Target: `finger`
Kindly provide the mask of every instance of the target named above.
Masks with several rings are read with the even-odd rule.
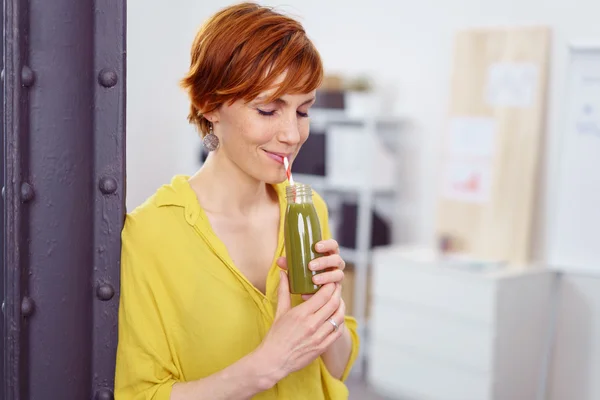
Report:
[[[309,262],[309,269],[315,271],[323,270],[334,267],[334,268],[338,268],[342,270],[345,268],[345,262],[338,253],[332,255],[324,256],[316,258]]]
[[[291,299],[289,287],[289,283],[287,275],[284,271],[280,271],[280,279],[278,291],[278,301],[275,318],[277,318],[284,314],[291,309]]]
[[[320,346],[319,347],[319,355],[320,355],[326,351],[329,347],[330,346],[341,337],[343,333],[342,329],[337,330],[339,331],[334,331],[330,334],[322,341]]]
[[[321,241],[320,241],[315,244],[315,249],[318,253],[327,254],[325,253],[330,253],[339,254],[339,245],[337,241],[333,239],[329,239]]]
[[[309,300],[313,295],[314,294],[305,294],[300,296],[302,297],[301,298],[305,301]]]
[[[336,323],[338,331],[342,329],[342,326],[345,322],[345,304],[342,299],[336,312],[325,321],[324,322],[315,335],[316,335],[318,342],[326,339],[326,337],[333,333],[337,330],[330,320],[332,320]]]
[[[345,322],[346,310],[346,306],[344,301],[342,297],[340,304],[340,305],[337,310],[331,318],[337,323],[338,327],[338,329],[341,329]]]
[[[327,328],[329,333],[323,338],[318,346],[319,351],[319,355],[326,351],[331,345],[341,337],[344,332],[344,328],[343,330],[341,325],[338,330],[333,329],[333,327]],[[331,325],[329,322],[326,323]]]
[[[312,277],[313,282],[318,285],[321,285],[329,283],[341,283],[344,278],[344,272],[338,269],[334,269],[336,270],[324,272],[317,274]]]
[[[315,294],[306,301],[298,306],[301,311],[307,315],[314,314],[324,306],[330,300],[334,293],[336,288],[336,284],[329,284],[321,286]]]
[[[281,268],[287,270],[287,261],[286,257],[279,257],[276,262],[277,265]]]
[[[341,302],[341,285],[334,284],[335,290],[328,302],[319,309],[312,318],[317,320],[310,322],[318,324],[325,322],[339,307]]]

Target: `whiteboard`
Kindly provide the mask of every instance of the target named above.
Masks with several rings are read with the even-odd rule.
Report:
[[[549,264],[554,268],[566,271],[589,273],[600,276],[600,44],[592,46],[578,45],[571,46],[569,56],[567,95],[564,111],[566,115],[566,122],[560,138],[556,188],[554,192],[555,209],[552,215],[549,255]]]

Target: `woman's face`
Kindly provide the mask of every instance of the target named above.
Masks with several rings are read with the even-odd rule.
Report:
[[[213,130],[220,140],[220,144],[215,156],[225,156],[242,171],[257,180],[272,184],[279,183],[286,179],[283,157],[287,156],[290,162],[294,159],[301,147],[307,139],[309,134],[309,121],[308,114],[310,106],[314,103],[316,91],[304,94],[287,94],[270,103],[264,102],[274,91],[268,91],[260,95],[249,103],[239,100],[231,105],[227,104],[222,105],[217,111],[205,116],[213,121]]]

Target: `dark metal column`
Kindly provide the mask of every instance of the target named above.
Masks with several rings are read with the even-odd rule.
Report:
[[[124,212],[125,162],[125,1],[99,2],[92,0],[5,0],[6,56],[5,78],[6,200],[5,214],[6,320],[6,376],[5,399],[35,400],[40,399],[111,399],[117,334],[120,240]]]
[[[121,232],[124,220],[125,208],[125,157],[126,61],[126,0],[95,2],[94,81],[95,94],[94,105],[94,133],[95,161],[93,189],[94,223],[94,271],[93,278],[95,294],[93,314],[92,365],[93,375],[92,392],[97,400],[105,400],[112,399],[117,332],[118,293],[120,281],[120,258]]]
[[[28,114],[29,110],[28,85],[32,83],[28,60],[28,12],[26,2],[4,0],[4,112],[3,116],[5,205],[4,210],[5,227],[4,238],[4,270],[5,286],[4,364],[5,368],[4,399],[28,399],[27,389],[28,371],[26,367],[27,357],[27,324],[26,317],[32,309],[28,296],[27,280],[28,250],[26,246],[28,237],[26,228],[28,216],[27,201],[31,200],[28,183],[27,140],[29,133]]]
[[[4,57],[3,53],[4,43],[4,1],[0,8],[0,28],[2,32],[3,39],[0,43],[0,52],[2,55],[0,62],[1,77],[0,82],[0,104],[4,104]],[[3,130],[4,124],[0,124],[0,155],[1,159],[0,166],[0,179],[2,179],[2,196],[0,196],[0,206],[3,211],[4,209],[4,137]],[[0,271],[0,302],[2,305],[2,312],[0,320],[0,332],[4,332],[4,310],[4,263],[2,262],[2,267]],[[4,243],[4,212],[0,212],[0,243]],[[1,382],[5,383],[4,366],[3,360],[0,364],[0,376]],[[4,341],[3,338],[0,342],[0,356],[4,361]],[[0,260],[5,260],[4,259],[4,246],[0,244]],[[0,388],[0,400],[4,399],[4,394],[2,388]],[[2,120],[4,115],[2,111]]]

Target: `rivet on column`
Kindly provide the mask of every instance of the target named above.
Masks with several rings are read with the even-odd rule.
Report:
[[[20,191],[21,199],[23,202],[27,202],[32,200],[33,199],[35,194],[33,188],[29,183],[23,182],[21,185]]]
[[[21,312],[22,316],[27,317],[32,316],[35,310],[35,302],[29,297],[25,297],[22,299],[21,306]]]
[[[96,390],[95,399],[93,400],[114,400],[114,396],[112,391],[108,389],[104,388],[97,391]]]
[[[97,287],[96,292],[97,297],[101,300],[103,301],[107,301],[113,298],[114,294],[114,288],[109,284],[104,283],[106,284],[101,284]]]
[[[21,81],[24,86],[29,87],[34,83],[35,79],[35,75],[33,71],[27,66],[24,66],[21,71]]]
[[[99,183],[99,187],[102,193],[107,194],[111,194],[115,192],[116,192],[118,185],[116,179],[115,179],[111,177],[102,177]]]
[[[99,83],[103,86],[107,88],[109,88],[115,86],[118,80],[118,77],[116,72],[110,69],[104,69],[100,71],[98,78]]]

